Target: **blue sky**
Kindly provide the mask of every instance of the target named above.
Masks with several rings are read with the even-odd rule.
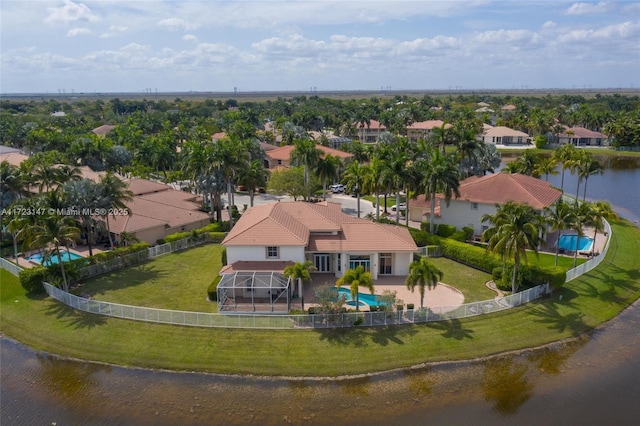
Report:
[[[521,1],[213,1],[121,1],[61,0],[57,1],[1,0],[0,5],[0,93],[71,92],[216,91],[305,90],[314,87],[318,90],[437,89],[583,88],[640,87],[640,1],[601,2]]]

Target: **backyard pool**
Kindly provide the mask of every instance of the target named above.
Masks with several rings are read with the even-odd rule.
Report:
[[[58,256],[54,254],[51,255],[50,258],[43,263],[43,257],[41,253],[37,253],[25,258],[27,260],[42,264],[46,266],[52,264],[58,264],[59,262]],[[82,256],[75,253],[71,253],[66,251],[61,253],[61,257],[63,262],[67,262],[71,260],[76,260],[82,258]]]
[[[364,306],[363,302],[370,306],[376,306],[384,305],[384,303],[380,302],[377,296],[369,294],[358,293],[358,300],[360,303],[360,307]],[[344,288],[339,288],[338,290],[340,295],[345,295],[347,302],[347,304],[351,306],[355,306],[355,300],[351,296],[351,290]]]
[[[560,249],[568,251],[576,251],[576,238],[578,238],[577,245],[578,251],[590,251],[593,244],[593,238],[587,237],[579,237],[576,235],[562,235],[558,240],[557,244]]]

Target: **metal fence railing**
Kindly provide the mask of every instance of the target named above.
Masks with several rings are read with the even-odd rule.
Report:
[[[66,292],[48,283],[43,283],[46,291],[51,297],[75,309],[91,313],[132,320],[188,326],[219,328],[289,329],[329,328],[352,327],[356,325],[377,326],[419,323],[465,318],[508,309],[534,300],[549,292],[549,285],[542,285],[502,298],[454,306],[390,312],[355,312],[327,314],[274,315],[193,312],[168,310],[118,304],[84,298]]]
[[[607,240],[603,249],[601,253],[582,264],[574,268],[567,271],[566,276],[565,282],[568,282],[590,271],[600,264],[604,259],[608,251],[611,239],[611,228],[609,223],[605,219],[604,224],[604,230],[607,236]]]

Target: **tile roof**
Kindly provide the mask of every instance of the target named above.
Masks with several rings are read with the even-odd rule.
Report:
[[[582,127],[573,127],[569,128],[565,128],[564,132],[558,135],[560,137],[567,138],[571,137],[580,138],[599,138],[606,139],[607,137],[605,134],[587,129]],[[573,136],[569,136],[568,134],[569,130],[573,132]]]
[[[426,120],[428,121],[416,122],[407,127],[407,129],[426,130],[432,130],[436,128],[440,128],[445,123],[441,120]],[[445,126],[446,130],[452,127],[452,125],[448,123]]]
[[[10,164],[17,167],[18,166],[24,161],[28,159],[29,157],[19,152],[11,152],[5,153],[3,152],[0,156],[0,162],[5,161],[6,161]]]
[[[139,195],[169,190],[173,189],[169,186],[158,182],[151,181],[146,179],[132,179],[125,181],[129,186],[129,190],[133,192],[134,195]]]
[[[473,176],[462,181],[459,188],[460,195],[459,199],[478,203],[493,204],[503,204],[509,201],[527,204],[537,210],[550,206],[561,196],[561,191],[552,187],[551,183],[540,179],[520,174],[497,173],[483,176]]]
[[[308,251],[378,251],[382,250],[397,251],[415,251],[416,247],[412,237],[406,229],[398,226],[375,223],[367,219],[358,218],[342,213],[340,204],[327,202],[317,203],[293,202],[282,202],[256,206],[244,213],[238,222],[222,243],[224,245],[247,246],[306,246]]]
[[[283,160],[287,161],[290,159],[291,153],[294,150],[295,146],[291,145],[287,145],[265,152],[266,156],[273,160]],[[318,144],[316,148],[322,151],[324,155],[330,154],[338,157],[344,159],[353,157],[353,155],[349,153],[335,149],[323,146]]]
[[[105,124],[106,125],[103,125],[93,129],[92,132],[97,135],[104,136],[111,132],[117,126],[113,125],[109,125]]]
[[[221,275],[244,271],[257,272],[274,272],[283,273],[286,266],[294,265],[294,261],[237,261],[232,264],[224,266],[220,271]]]
[[[519,131],[503,126],[498,126],[490,128],[484,131],[483,136],[498,136],[502,137],[506,136],[519,137],[524,137],[526,138],[530,136],[526,133]]]
[[[387,128],[383,125],[383,124],[376,120],[371,120],[369,121],[369,125],[361,123],[360,122],[354,123],[358,129],[363,129],[382,130]]]

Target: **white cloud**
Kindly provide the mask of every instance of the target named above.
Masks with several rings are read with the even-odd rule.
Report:
[[[598,29],[581,29],[573,30],[559,36],[558,41],[566,43],[577,42],[611,41],[616,43],[620,43],[625,39],[630,39],[636,43],[640,34],[640,23],[628,21],[623,23],[606,26]]]
[[[185,34],[184,36],[183,34],[182,40],[187,41],[193,42],[197,42],[198,40],[198,39],[195,35],[191,34]]]
[[[73,37],[81,35],[86,35],[91,34],[91,30],[87,28],[81,27],[76,27],[78,28],[73,28],[68,31],[67,33],[67,37]]]
[[[608,2],[591,3],[579,2],[571,5],[565,12],[565,14],[570,15],[579,15],[601,13],[607,11],[610,6]]]
[[[547,21],[542,25],[542,29],[546,30],[553,29],[557,27],[557,23],[553,21]]]
[[[198,28],[197,24],[187,22],[183,19],[174,17],[173,18],[169,18],[158,21],[158,26],[163,27],[171,31],[190,30]]]
[[[61,23],[66,24],[77,21],[97,22],[101,19],[91,11],[89,7],[82,3],[75,4],[70,0],[64,0],[64,6],[56,8],[52,7],[48,8],[49,14],[43,21],[47,23]]]
[[[109,27],[110,32],[111,31],[118,32],[123,32],[128,30],[128,28],[127,26],[119,25],[113,25]]]

